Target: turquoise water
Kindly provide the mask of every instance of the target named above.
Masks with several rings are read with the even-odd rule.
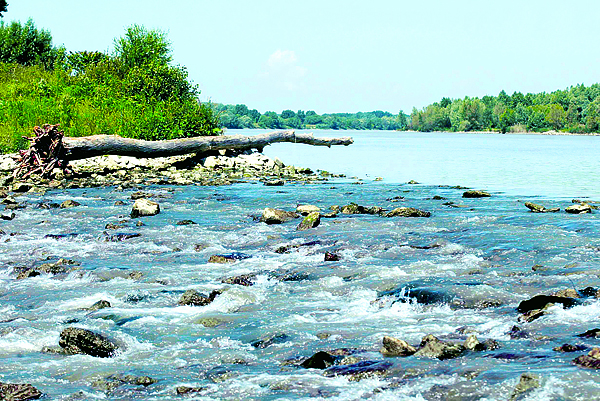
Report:
[[[522,203],[528,200],[564,209],[573,197],[596,197],[595,138],[473,135],[370,133],[327,132],[355,136],[356,144],[346,148],[319,149],[306,146],[275,145],[266,153],[279,156],[285,163],[344,173],[362,178],[270,187],[251,182],[224,187],[145,187],[161,205],[160,215],[142,218],[143,226],[128,218],[132,192],[111,187],[48,192],[44,195],[28,194],[18,198],[28,207],[16,211],[16,219],[0,223],[0,382],[31,383],[53,399],[64,399],[80,391],[84,399],[181,399],[174,390],[179,386],[202,387],[195,399],[314,399],[349,400],[446,399],[507,399],[524,371],[540,375],[540,387],[526,396],[531,400],[594,399],[600,390],[598,372],[574,366],[572,359],[587,352],[559,353],[551,349],[565,343],[599,347],[600,340],[576,335],[599,326],[600,302],[591,296],[569,310],[554,304],[542,317],[530,323],[518,323],[517,304],[533,296],[571,288],[600,287],[600,235],[598,213],[579,215],[530,213]],[[407,205],[431,212],[431,218],[390,218],[368,215],[339,215],[308,231],[296,231],[297,221],[271,226],[254,220],[266,206],[292,210],[299,204],[310,203],[323,209],[352,202],[389,209]],[[422,337],[431,333],[445,340],[463,341],[468,333],[501,343],[500,349],[466,353],[459,358],[442,361],[411,356],[385,358],[378,352],[385,334],[418,345]],[[330,377],[321,370],[291,366],[285,361],[339,348],[350,348],[354,361],[373,361],[388,366],[387,377],[370,377],[354,382],[343,376]],[[60,331],[73,325],[104,334],[122,345],[122,351],[112,359],[41,353],[43,346],[57,346]],[[79,271],[15,280],[16,268],[37,265],[64,257],[81,263]],[[147,387],[124,385],[109,393],[91,383],[112,374],[147,375],[159,381]],[[207,306],[178,306],[179,297],[189,288],[207,294],[216,289],[226,290]],[[443,184],[471,186],[491,190],[492,198],[462,199],[462,191]],[[106,223],[123,225],[115,232],[141,234],[121,242],[106,241]],[[250,257],[231,264],[208,263],[209,256],[239,252]],[[69,209],[41,209],[39,202],[59,202],[74,198],[81,206]],[[221,283],[224,278],[253,273],[252,287]],[[99,300],[108,300],[113,307],[93,312],[84,310]],[[531,147],[539,139],[537,146],[555,154],[550,162]],[[274,344],[258,349],[252,343],[278,335]],[[419,298],[417,289],[436,294],[428,303]],[[324,262],[326,251],[339,253],[340,261]],[[509,334],[515,324],[528,334],[522,337]],[[127,279],[132,271],[142,272],[141,278]],[[281,246],[292,246],[289,253],[276,252]],[[187,218],[198,224],[176,225]],[[544,184],[550,176],[558,177],[555,183]],[[57,239],[45,235],[75,234]],[[412,178],[422,185],[402,184]]]
[[[600,180],[600,138],[595,136],[563,136],[433,133],[378,131],[315,131],[316,136],[352,136],[356,142],[348,147],[317,148],[306,145],[276,144],[264,149],[267,155],[279,157],[288,163],[344,173],[366,179],[379,176],[392,183],[400,183],[412,180],[431,185],[460,185],[505,192],[513,195],[557,197],[600,197],[600,188],[597,184]],[[231,130],[227,132],[251,134],[251,130]]]

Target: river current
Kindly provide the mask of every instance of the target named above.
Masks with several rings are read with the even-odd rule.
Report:
[[[29,205],[9,221],[0,221],[0,371],[0,382],[31,383],[50,399],[181,400],[175,389],[184,385],[198,390],[187,399],[469,400],[508,400],[524,372],[538,375],[539,386],[519,396],[529,400],[598,400],[600,379],[598,371],[573,365],[572,360],[600,344],[600,339],[576,336],[600,325],[600,301],[592,296],[580,298],[576,306],[549,305],[543,316],[529,323],[519,322],[518,303],[539,294],[549,295],[560,290],[600,287],[600,228],[597,211],[577,216],[564,213],[572,198],[599,200],[599,137],[530,136],[316,131],[317,136],[355,136],[354,146],[322,149],[301,145],[274,145],[264,151],[286,163],[347,174],[348,178],[271,187],[252,182],[216,187],[182,186],[150,186],[139,188],[151,193],[162,209],[159,215],[130,220],[132,190],[113,187],[65,190],[20,196],[19,201]],[[265,207],[293,210],[300,204],[313,204],[323,209],[351,203],[388,209],[405,206],[431,212],[431,218],[385,217],[361,214],[324,218],[316,229],[296,231],[298,220],[271,226],[256,220]],[[416,357],[385,357],[379,352],[384,335],[402,339],[415,346],[429,333],[445,341],[463,342],[468,334],[499,342],[499,349],[466,352],[451,360]],[[114,358],[43,353],[42,348],[57,346],[62,329],[76,326],[100,333],[122,345]],[[359,370],[366,365],[385,367],[385,375],[344,376],[340,370],[307,369],[295,363],[320,351],[340,350],[348,359],[333,366]],[[45,274],[21,280],[14,278],[17,268],[53,262],[63,257],[80,263],[73,272],[55,275]],[[148,387],[126,384],[110,390],[92,383],[115,373],[148,376],[158,381]],[[178,299],[190,288],[207,295],[214,290],[225,290],[206,306],[179,306]],[[524,205],[525,200],[562,209],[557,213],[532,214]],[[82,205],[68,209],[42,209],[35,205],[72,199]],[[462,198],[465,189],[457,185],[489,190],[490,198]],[[251,286],[223,283],[223,279],[250,273]],[[239,256],[233,264],[208,263],[215,254]],[[116,233],[133,234],[113,241],[106,233],[106,224],[121,225]],[[552,350],[566,343],[584,346],[584,351],[565,353]],[[93,311],[85,310],[102,299],[112,307]],[[324,261],[326,251],[339,255],[339,261]],[[197,224],[178,225],[188,219]]]

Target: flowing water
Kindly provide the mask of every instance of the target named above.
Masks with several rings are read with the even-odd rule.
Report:
[[[551,350],[565,343],[599,347],[600,339],[576,337],[600,325],[600,301],[590,296],[568,310],[558,304],[548,308],[545,315],[530,323],[518,323],[517,304],[533,296],[571,288],[600,287],[600,235],[598,214],[568,215],[563,211],[573,197],[598,197],[598,138],[483,135],[418,134],[317,132],[317,136],[354,135],[357,143],[347,148],[318,149],[301,145],[275,145],[266,152],[290,163],[359,177],[271,188],[252,182],[223,187],[145,187],[161,205],[160,215],[130,220],[131,192],[113,187],[51,191],[43,195],[28,194],[18,198],[29,206],[16,212],[16,219],[0,222],[0,350],[0,382],[31,383],[52,399],[64,399],[78,392],[79,399],[181,399],[175,389],[180,386],[202,388],[193,399],[282,399],[381,400],[508,399],[523,372],[539,374],[540,387],[525,394],[525,400],[596,400],[600,391],[600,373],[573,365],[572,359],[588,352],[562,353]],[[389,218],[370,215],[339,215],[308,231],[296,231],[297,221],[270,226],[254,220],[266,206],[292,210],[299,204],[311,203],[323,209],[352,202],[389,209],[407,205],[431,212],[431,218]],[[384,335],[400,338],[416,346],[427,333],[452,341],[463,341],[469,333],[499,342],[500,349],[466,353],[459,358],[442,360],[414,357],[384,357],[379,352]],[[97,358],[85,355],[64,356],[40,352],[46,346],[57,346],[61,330],[75,326],[101,333],[122,346],[114,358]],[[306,369],[285,361],[344,347],[352,370],[371,362],[387,369],[387,376],[370,375],[353,381],[333,370]],[[16,280],[16,269],[67,258],[81,263],[76,271]],[[107,392],[91,383],[112,374],[147,375],[159,381],[147,387],[126,385]],[[207,294],[216,289],[226,290],[207,306],[178,306],[179,297],[189,288]],[[463,190],[445,184],[461,184],[490,190],[492,198],[462,199]],[[523,205],[526,200],[562,208],[560,213],[532,214]],[[59,202],[73,198],[82,205],[71,209],[45,209],[36,207],[40,202]],[[113,242],[105,233],[107,223],[122,225],[116,232],[141,236]],[[229,264],[207,263],[210,255],[240,253],[244,258]],[[223,278],[255,273],[252,286],[221,283]],[[84,310],[102,299],[113,306],[95,311]],[[324,261],[325,251],[339,254],[340,261]],[[192,220],[198,224],[178,225],[181,220]],[[423,184],[402,184],[412,178]],[[524,331],[515,336],[515,324]],[[134,270],[143,273],[131,279]]]

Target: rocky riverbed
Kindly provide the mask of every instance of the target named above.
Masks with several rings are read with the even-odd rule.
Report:
[[[0,227],[0,351],[4,365],[0,377],[0,399],[160,399],[415,399],[438,400],[501,399],[593,399],[600,388],[600,330],[597,323],[600,316],[600,241],[595,203],[591,200],[521,199],[495,192],[454,186],[429,186],[416,183],[388,184],[381,180],[361,181],[284,165],[281,161],[250,152],[147,160],[119,157],[102,157],[74,163],[75,175],[48,180],[12,181],[10,159],[0,161],[2,216]]]

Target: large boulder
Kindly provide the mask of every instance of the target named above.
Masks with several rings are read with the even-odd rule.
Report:
[[[303,220],[297,227],[297,231],[301,231],[308,230],[312,228],[316,228],[320,223],[320,213],[318,212],[313,212],[309,214],[303,219]]]
[[[160,207],[158,203],[149,200],[144,198],[141,198],[136,200],[133,206],[131,213],[131,218],[136,218],[146,216],[152,216],[156,215],[160,213]]]
[[[119,346],[104,336],[82,328],[68,327],[60,333],[59,345],[69,353],[74,354],[84,354],[92,356],[105,358],[114,356],[119,348]]]
[[[430,217],[431,213],[429,212],[410,207],[401,207],[394,209],[387,213],[385,217]]]
[[[270,225],[271,224],[280,224],[297,218],[300,216],[296,213],[272,208],[265,208],[262,214],[260,221]]]
[[[388,336],[383,336],[383,346],[380,350],[380,353],[385,356],[409,356],[417,352],[417,349],[409,344],[403,340]]]

